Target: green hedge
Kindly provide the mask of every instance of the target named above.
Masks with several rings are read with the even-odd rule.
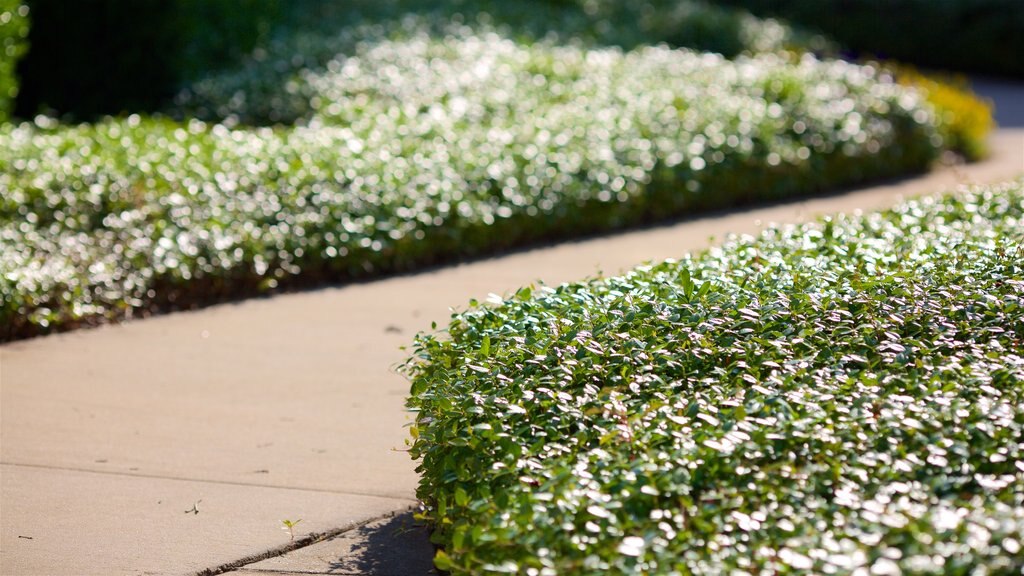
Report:
[[[669,7],[661,0],[646,0],[626,3],[531,0],[512,2],[489,0],[447,0],[427,4],[418,0],[354,0],[334,4],[320,0],[301,0],[294,5],[308,7],[304,10],[296,9],[269,42],[243,61],[241,66],[207,75],[184,88],[169,111],[175,118],[196,117],[206,120],[231,120],[254,125],[285,124],[307,120],[311,116],[309,74],[321,74],[331,62],[352,54],[358,45],[387,39],[396,40],[425,31],[439,38],[451,31],[452,23],[498,29],[504,35],[527,43],[538,40],[595,47],[612,46],[628,49],[661,43],[721,53],[727,57],[792,49],[811,52],[831,48],[827,40],[772,20],[758,19],[745,11],[721,7],[699,0],[674,0]]]
[[[632,48],[658,43],[716,52],[731,58],[760,53],[817,53],[835,55],[839,49],[824,38],[770,19],[759,19],[742,10],[729,9],[695,0],[647,0],[626,3],[610,0],[530,0],[514,3],[479,0],[450,0],[434,4],[393,0],[389,2],[350,2],[332,11],[330,3],[313,12],[316,22],[305,22],[297,16],[289,18],[291,24],[239,67],[201,78],[180,93],[169,113],[176,118],[194,117],[254,125],[308,123],[324,94],[318,94],[313,80],[323,75],[329,66],[339,67],[360,45],[427,34],[441,40],[460,23],[479,29],[498,28],[504,35],[528,42],[539,38],[562,44]],[[890,63],[886,69],[898,69],[901,83],[909,81],[926,94],[941,121],[940,130],[951,149],[973,160],[984,156],[986,136],[991,126],[991,109],[965,86],[944,78],[926,78]]]
[[[867,179],[927,168],[941,147],[932,116],[919,94],[877,77],[875,69],[805,57],[794,64],[774,54],[731,61],[712,55],[656,47],[631,51],[517,43],[500,37],[464,32],[438,41],[426,35],[363,46],[357,54],[310,81],[316,89],[318,112],[305,128],[232,130],[224,126],[131,118],[74,127],[22,125],[0,128],[0,325],[5,339],[158,309],[188,306],[285,286],[404,269],[546,239],[561,238],[747,202],[790,197]]]
[[[1024,5],[1018,0],[722,0],[723,4],[744,8],[764,16],[778,16],[825,33],[846,47],[866,53],[937,68],[1024,78],[1024,15]]]
[[[447,0],[431,3],[407,0],[81,0],[26,0],[33,9],[35,24],[31,33],[32,50],[19,69],[24,88],[16,106],[19,117],[30,118],[41,111],[83,121],[107,114],[163,110],[178,89],[200,78],[226,76],[228,82],[239,82],[238,74],[256,74],[256,83],[269,74],[282,92],[297,72],[322,63],[351,46],[337,41],[361,25],[379,30],[414,15],[445,21],[456,17],[471,21],[490,21],[524,37],[539,38],[550,35],[629,47],[662,41],[720,51],[729,55],[783,46],[824,45],[823,41],[772,21],[763,21],[741,10],[717,7],[701,0],[677,0],[671,10],[661,10],[659,1],[586,5],[580,3],[525,0],[513,4],[491,0]],[[257,123],[291,121],[267,105]],[[235,90],[220,94],[218,106],[223,106],[234,97]],[[231,71],[241,62],[241,71]]]
[[[768,230],[758,237],[734,239],[701,255],[638,268],[624,276],[559,286],[524,289],[495,305],[477,305],[453,316],[446,334],[420,335],[406,368],[411,376],[412,453],[422,477],[418,493],[439,545],[436,566],[455,574],[1018,574],[1024,562],[1024,181],[904,204],[890,211]]]
[[[6,122],[10,117],[18,91],[18,81],[15,71],[16,64],[26,51],[29,27],[28,14],[28,7],[19,0],[0,0],[0,123]]]

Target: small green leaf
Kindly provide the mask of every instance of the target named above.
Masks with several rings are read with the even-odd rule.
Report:
[[[684,294],[687,300],[692,300],[694,290],[694,286],[689,269],[683,268],[680,275],[680,282],[682,289],[683,287]]]
[[[449,556],[444,551],[439,549],[435,554],[433,562],[435,567],[439,570],[447,572],[453,568],[454,564]]]

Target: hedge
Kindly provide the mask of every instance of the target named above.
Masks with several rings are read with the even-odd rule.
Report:
[[[442,38],[453,24],[496,29],[506,36],[527,43],[540,40],[594,47],[619,47],[627,50],[660,43],[720,53],[728,57],[793,49],[803,52],[834,51],[827,40],[770,19],[758,19],[745,11],[722,7],[699,0],[676,0],[670,9],[663,9],[659,0],[646,0],[628,3],[527,0],[513,3],[490,0],[448,0],[432,3],[409,0],[352,0],[341,5],[319,0],[301,0],[295,5],[308,7],[294,14],[289,23],[236,68],[217,71],[188,84],[168,111],[177,118],[195,117],[210,121],[230,120],[252,125],[288,124],[308,120],[313,112],[309,99],[313,96],[307,77],[322,73],[332,61],[352,54],[360,44],[374,43],[382,39],[394,41],[425,32]]]
[[[1024,53],[1024,4],[1016,0],[722,0],[723,4],[748,9],[759,15],[780,17],[797,24],[821,31],[846,47],[865,53],[941,69],[1024,78],[1024,60],[1019,55]]]
[[[412,456],[419,460],[419,496],[440,548],[434,564],[454,574],[1018,574],[1024,563],[1024,181],[909,202],[884,213],[828,218],[813,224],[769,229],[757,237],[736,238],[697,256],[637,268],[621,277],[525,288],[492,305],[472,304],[441,333],[419,335],[406,369],[411,378]]]
[[[933,116],[919,95],[879,76],[873,68],[806,57],[795,63],[773,54],[730,61],[719,56],[657,47],[630,51],[520,43],[465,31],[439,41],[425,35],[368,46],[312,82],[323,97],[309,126],[287,129],[235,129],[193,121],[183,123],[135,117],[72,127],[25,124],[0,128],[0,322],[7,339],[155,310],[190,306],[303,283],[342,280],[484,253],[534,241],[566,237],[748,202],[791,197],[862,180],[927,168],[941,147]]]
[[[19,0],[0,0],[0,123],[6,122],[9,118],[13,108],[15,98],[18,93],[18,81],[15,71],[16,62],[24,55],[27,48],[26,41],[28,34],[28,7]]]
[[[800,45],[816,39],[769,20],[761,20],[741,10],[717,7],[699,0],[679,1],[671,12],[655,17],[644,2],[603,6],[597,12],[578,3],[524,0],[512,6],[491,0],[449,0],[427,4],[411,0],[199,0],[26,0],[35,12],[32,39],[33,49],[19,69],[24,89],[17,105],[18,116],[28,119],[41,112],[84,121],[108,114],[161,111],[180,88],[202,77],[227,74],[248,56],[246,69],[257,68],[280,79],[282,70],[271,67],[284,64],[288,71],[309,63],[303,47],[334,42],[338,35],[361,24],[369,26],[390,25],[414,13],[447,21],[456,16],[474,19],[482,15],[537,38],[552,33],[637,45],[665,40],[735,54],[750,48],[762,49],[786,43]],[[280,119],[270,106],[265,110],[274,123]]]
[[[292,24],[237,68],[218,72],[198,80],[179,93],[168,113],[179,119],[192,117],[235,124],[260,125],[308,123],[323,97],[316,88],[314,80],[329,72],[328,67],[338,67],[361,46],[387,39],[393,42],[426,34],[441,39],[450,33],[454,23],[486,31],[495,27],[506,37],[518,38],[527,43],[536,39],[579,46],[616,46],[628,49],[658,43],[713,51],[731,58],[761,53],[820,53],[833,58],[840,49],[822,37],[770,19],[759,19],[746,12],[692,0],[646,0],[638,2],[533,0],[525,4],[479,0],[449,1],[435,5],[397,0],[382,3],[348,2],[343,9],[328,3],[314,12],[316,23]],[[926,76],[905,65],[883,63],[883,69],[924,94],[937,113],[938,127],[950,149],[972,161],[986,155],[986,137],[992,126],[991,105],[977,98],[963,81],[942,76]]]

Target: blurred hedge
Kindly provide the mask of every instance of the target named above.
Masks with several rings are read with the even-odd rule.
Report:
[[[628,52],[515,41],[469,30],[440,40],[425,34],[361,47],[353,56],[310,81],[318,93],[316,113],[305,127],[255,129],[132,117],[66,127],[46,119],[0,127],[0,340],[146,313],[183,308],[272,290],[404,270],[546,240],[565,238],[755,201],[784,198],[928,167],[942,146],[933,114],[921,94],[893,83],[873,68],[841,62],[767,54],[730,61],[716,55],[653,46]]]
[[[17,68],[22,87],[15,110],[18,116],[30,117],[41,111],[85,119],[128,111],[155,111],[186,80],[205,71],[230,65],[266,39],[282,12],[282,3],[272,0],[47,0],[27,0],[33,16],[33,25],[28,37],[32,48]]]
[[[14,103],[14,99],[18,93],[18,83],[15,74],[15,64],[24,53],[26,48],[26,39],[28,35],[28,7],[17,0],[0,0],[0,122],[6,121],[9,117]]]
[[[1024,2],[1018,0],[720,0],[721,3],[745,8],[757,14],[782,17],[818,29],[853,50],[938,68],[1024,78]]]

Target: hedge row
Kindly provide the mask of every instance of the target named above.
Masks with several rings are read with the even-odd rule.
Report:
[[[670,8],[659,0],[631,2],[594,2],[527,0],[513,3],[490,0],[448,0],[429,4],[414,0],[354,0],[340,5],[318,0],[299,0],[309,8],[306,18],[296,18],[237,68],[216,72],[191,84],[179,94],[170,112],[178,118],[194,117],[209,121],[230,120],[252,125],[287,124],[307,120],[313,112],[310,101],[314,94],[307,77],[323,72],[330,62],[353,53],[360,44],[373,43],[382,39],[399,40],[425,32],[443,38],[453,24],[497,29],[505,36],[528,42],[543,40],[594,47],[613,46],[628,49],[660,43],[720,53],[728,57],[792,49],[807,53],[832,48],[826,40],[770,19],[759,19],[742,10],[720,7],[701,0],[674,0]]]
[[[639,268],[621,277],[522,290],[495,305],[477,305],[453,316],[445,334],[420,335],[406,368],[412,380],[408,407],[416,413],[411,451],[422,477],[418,492],[439,545],[435,565],[454,574],[1019,574],[1024,561],[1024,181],[914,201],[884,213],[838,218],[737,239],[695,257]]]
[[[294,26],[235,69],[218,72],[190,85],[178,95],[175,106],[168,110],[172,116],[253,125],[308,123],[325,96],[318,87],[317,79],[344,65],[345,59],[364,46],[389,38],[392,42],[429,35],[442,40],[459,22],[484,31],[497,27],[504,36],[587,46],[602,45],[636,47],[660,42],[720,53],[730,58],[767,52],[836,54],[838,49],[825,39],[770,19],[758,19],[747,13],[692,0],[648,0],[625,3],[610,1],[591,2],[535,0],[528,11],[518,3],[493,3],[482,0],[450,1],[434,6],[395,0],[370,7],[357,3],[335,11],[317,11],[318,26]],[[992,127],[991,107],[973,94],[963,81],[925,76],[908,67],[885,63],[885,70],[924,94],[937,113],[938,126],[949,148],[973,161],[986,155],[986,136]],[[394,15],[402,10],[410,12],[402,19]]]
[[[676,0],[670,10],[654,10],[655,0],[585,6],[581,3],[523,0],[512,5],[492,0],[448,0],[426,3],[410,0],[291,0],[98,0],[71,3],[63,0],[27,0],[34,13],[31,53],[20,68],[24,89],[16,107],[20,117],[31,118],[40,111],[85,121],[106,114],[160,110],[181,87],[203,77],[223,75],[237,83],[239,73],[229,71],[247,56],[244,73],[270,74],[283,89],[282,72],[295,71],[318,60],[314,45],[338,47],[337,37],[354,28],[388,26],[414,14],[446,21],[457,15],[474,21],[480,16],[535,38],[551,33],[628,46],[666,41],[733,54],[788,44],[804,46],[808,42],[825,43],[770,20],[761,20],[740,9],[717,7],[701,0]],[[264,105],[264,121],[278,122],[283,117]],[[233,91],[220,100],[220,106],[230,101]],[[333,57],[338,51],[320,55]],[[207,81],[200,90],[209,90]]]
[[[918,94],[878,76],[873,68],[806,57],[796,63],[771,55],[728,61],[719,56],[659,48],[619,51],[518,44],[495,35],[464,34],[437,41],[426,35],[368,46],[312,82],[323,96],[310,126],[285,130],[229,128],[192,121],[185,124],[136,117],[74,127],[24,125],[0,128],[0,321],[5,339],[156,308],[187,306],[297,283],[344,279],[492,251],[537,240],[565,237],[746,202],[795,196],[871,178],[927,168],[941,147],[933,116]]]
[[[19,0],[0,0],[0,123],[6,122],[10,117],[19,88],[15,68],[18,61],[24,54],[27,48],[28,24],[28,7]]]
[[[763,16],[776,16],[822,32],[847,47],[862,52],[936,68],[1024,78],[1024,60],[1019,55],[1024,53],[1024,4],[1017,0],[722,0],[723,4],[744,8]]]

